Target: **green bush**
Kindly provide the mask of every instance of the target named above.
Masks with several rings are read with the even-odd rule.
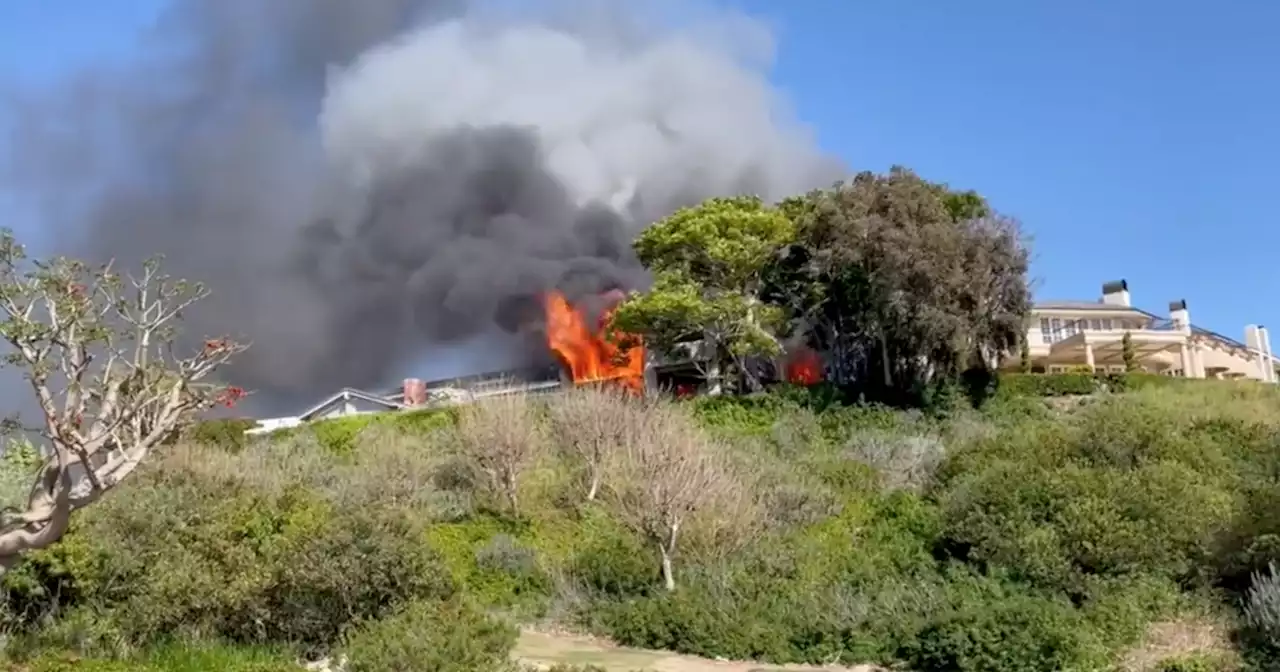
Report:
[[[1225,669],[1219,657],[1202,654],[1191,654],[1162,659],[1156,665],[1153,672],[1221,672]]]
[[[380,417],[375,414],[364,414],[324,420],[310,424],[309,428],[322,446],[336,454],[340,455],[350,453],[354,448],[358,434]]]
[[[905,656],[916,670],[923,672],[1028,672],[1048,670],[1097,669],[1106,659],[1105,652],[1098,647],[1081,615],[1066,601],[1016,594],[1000,599],[986,598],[962,605],[938,616],[922,630],[907,648]]]
[[[238,418],[208,420],[197,423],[190,427],[181,438],[191,442],[222,448],[233,452],[237,452],[243,449],[250,438],[245,432],[258,426],[258,421],[252,419]]]
[[[1000,397],[1051,397],[1075,395],[1089,395],[1104,389],[1113,392],[1129,392],[1146,389],[1174,386],[1187,382],[1191,379],[1138,372],[1115,374],[1091,373],[1087,371],[1075,371],[1061,374],[1004,373],[999,376],[996,393]]]
[[[351,620],[376,617],[402,600],[418,597],[447,597],[454,590],[443,567],[418,537],[414,524],[398,511],[373,508],[342,512],[298,489],[271,498],[223,484],[190,480],[128,490],[87,511],[63,543],[35,555],[6,581],[11,603],[28,605],[25,627],[39,625],[33,618],[72,608],[97,614],[104,637],[114,633],[137,645],[176,636],[223,637],[242,642],[289,642],[318,647],[336,640]],[[93,650],[98,642],[69,642]]]
[[[508,656],[516,641],[517,631],[509,625],[492,620],[457,599],[443,602],[419,601],[410,603],[397,613],[382,620],[366,622],[350,634],[343,649],[348,658],[349,672],[463,672],[509,670]]]
[[[1213,549],[1215,537],[1238,513],[1240,504],[1231,462],[1211,440],[1178,427],[1183,419],[1150,410],[1137,401],[1120,398],[1091,406],[1070,421],[1034,431],[1007,430],[960,454],[941,473],[942,487],[935,493],[946,514],[945,544],[962,559],[1009,569],[1022,579],[1075,596],[1087,594],[1091,579],[1145,575],[1191,581]]]
[[[343,418],[296,430],[224,450],[176,445],[104,501],[76,515],[69,536],[0,577],[10,653],[52,648],[89,654],[79,669],[203,669],[192,663],[165,663],[144,649],[168,640],[286,647],[289,658],[345,643],[352,669],[504,668],[511,630],[479,613],[518,619],[577,617],[577,624],[627,645],[780,663],[873,663],[931,670],[1097,669],[1140,638],[1151,622],[1172,617],[1222,588],[1233,605],[1265,604],[1249,580],[1280,555],[1280,394],[1246,385],[1170,385],[1176,379],[1140,374],[1105,376],[1003,376],[1000,393],[980,408],[931,413],[843,403],[834,391],[783,389],[774,394],[696,400],[684,406],[719,436],[759,510],[749,543],[730,542],[712,526],[682,528],[679,590],[662,591],[656,550],[619,525],[608,474],[601,501],[585,503],[570,488],[565,456],[550,450],[523,480],[521,520],[482,511],[472,503],[482,475],[461,467],[448,434],[457,414],[435,410]],[[1253,606],[1241,614],[1253,658],[1277,659]],[[1093,392],[1101,385],[1127,394],[1102,394],[1066,409],[1042,397]],[[232,436],[226,424],[203,440],[227,449]],[[68,664],[36,656],[40,665]]]
[[[647,595],[658,583],[659,558],[656,550],[643,545],[634,537],[618,535],[589,537],[572,560],[569,570],[577,582],[595,596],[609,598],[622,598]]]
[[[1106,377],[1085,373],[1049,374],[1034,374],[1008,373],[1000,376],[997,385],[997,394],[1004,397],[1028,396],[1033,397],[1048,397],[1074,395],[1086,395],[1095,393]]]
[[[131,657],[114,659],[104,658],[86,658],[64,653],[45,653],[33,659],[7,665],[0,662],[0,671],[7,672],[296,672],[299,668],[291,655],[270,650],[219,645],[166,644]]]

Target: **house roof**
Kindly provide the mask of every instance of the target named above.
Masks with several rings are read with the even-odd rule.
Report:
[[[399,401],[369,392],[353,388],[344,388],[297,416],[303,421],[307,421],[324,410],[339,401],[345,401],[356,399],[383,406],[389,409],[396,410],[406,408],[404,404]]]
[[[1040,310],[1098,310],[1131,312],[1149,317],[1156,320],[1162,320],[1166,319],[1154,313],[1132,306],[1121,306],[1094,301],[1065,300],[1067,301],[1046,301],[1033,304],[1033,309]],[[1248,346],[1241,342],[1217,332],[1197,326],[1193,324],[1190,329],[1195,334],[1220,341],[1232,347],[1250,350]]]
[[[1033,303],[1033,309],[1038,310],[1102,310],[1120,312],[1131,312],[1144,313],[1146,312],[1136,308],[1111,304],[1107,304],[1100,302],[1078,301],[1045,301]]]

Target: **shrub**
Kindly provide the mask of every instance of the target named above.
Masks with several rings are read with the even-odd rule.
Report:
[[[406,599],[450,597],[455,589],[433,553],[415,539],[420,535],[411,523],[392,512],[384,514],[369,509],[340,514],[324,522],[324,527],[292,543],[288,554],[279,557],[270,586],[264,592],[261,612],[242,614],[253,620],[238,623],[240,638],[252,641],[288,641],[320,646],[336,641],[347,626],[357,619],[376,618]]]
[[[941,615],[921,631],[905,652],[914,669],[925,671],[986,672],[1029,672],[1035,670],[1096,669],[1106,658],[1090,638],[1087,626],[1068,603],[1026,595],[1011,595],[994,601],[986,599],[961,606]]]
[[[1006,429],[994,437],[960,453],[941,471],[943,483],[936,493],[947,517],[946,542],[960,558],[1012,569],[1020,578],[1076,596],[1085,595],[1091,577],[1116,577],[1143,575],[1191,581],[1212,549],[1215,535],[1234,518],[1240,504],[1229,462],[1215,446],[1177,428],[1177,418],[1153,411],[1135,401],[1120,398],[1090,406],[1067,423]]]
[[[850,457],[874,469],[880,476],[882,487],[891,490],[901,489],[918,490],[931,484],[935,471],[944,458],[944,446],[937,438],[922,436],[891,436],[883,434],[866,433],[856,436],[850,440],[846,450]]]
[[[0,670],[7,672],[296,672],[300,669],[297,663],[282,657],[274,657],[240,652],[234,649],[210,649],[171,652],[167,649],[159,653],[138,658],[122,659],[83,658],[75,655],[49,653],[15,667],[9,667],[0,662]]]
[[[529,598],[540,599],[551,593],[551,581],[540,564],[535,552],[506,533],[499,533],[475,551],[475,561],[476,571],[469,583],[483,595],[488,596],[491,603],[509,606]],[[475,585],[480,583],[487,584],[482,587]]]
[[[584,473],[585,500],[594,501],[600,492],[608,462],[625,443],[640,427],[646,404],[629,398],[629,394],[616,387],[575,387],[551,398],[549,404],[552,437],[562,455],[568,458],[569,463],[580,467]]]
[[[63,605],[99,615],[102,638],[118,635],[135,646],[175,636],[222,637],[244,642],[290,641],[316,647],[335,641],[352,619],[376,617],[405,598],[448,596],[453,589],[444,570],[428,548],[417,541],[417,529],[401,512],[383,507],[338,511],[314,495],[296,489],[265,496],[232,484],[190,477],[138,483],[141,487],[126,489],[86,511],[64,543],[32,558],[31,571],[60,577]],[[99,642],[85,641],[86,648],[99,647]]]
[[[1171,657],[1160,660],[1156,665],[1153,672],[1221,672],[1229,668],[1224,666],[1221,657],[1204,654],[1191,654]]]
[[[726,537],[745,530],[754,522],[754,506],[724,459],[721,447],[670,404],[658,404],[647,409],[642,421],[617,457],[618,469],[615,484],[610,490],[611,503],[620,520],[660,552],[663,581],[668,590],[674,590],[676,586],[674,563],[678,548],[676,540],[689,537],[700,526],[712,533],[726,532]]]
[[[464,406],[459,412],[458,436],[463,454],[485,478],[491,494],[503,500],[511,514],[520,515],[519,494],[522,476],[540,456],[545,445],[544,428],[531,400],[522,395],[507,395]]]
[[[628,535],[593,535],[583,540],[583,544],[570,562],[569,575],[594,598],[619,599],[646,595],[657,585],[660,577],[658,553],[652,549],[651,545],[641,544],[638,538]]]
[[[1084,369],[1061,374],[1041,374],[1005,373],[999,377],[997,388],[998,397],[1003,398],[1026,396],[1035,397],[1051,397],[1075,395],[1089,395],[1104,389],[1113,392],[1131,392],[1146,389],[1183,385],[1189,382],[1204,384],[1208,381],[1131,371],[1123,374],[1112,374],[1094,373]]]
[[[246,446],[250,438],[245,432],[258,426],[258,420],[243,418],[230,418],[226,419],[207,420],[194,424],[181,438],[187,441],[220,448],[233,452],[241,450]]]
[[[361,432],[379,417],[375,414],[362,414],[319,421],[309,425],[309,429],[323,447],[336,454],[347,454],[353,450],[356,444],[356,438]]]
[[[997,392],[1001,397],[1020,396],[1045,397],[1092,394],[1098,389],[1099,379],[1089,373],[1068,373],[1066,374],[1002,374],[998,380]]]
[[[1265,574],[1260,572],[1253,575],[1252,584],[1245,595],[1245,614],[1247,623],[1251,629],[1273,647],[1280,649],[1280,573],[1277,569],[1276,564],[1272,563]]]
[[[422,601],[411,602],[397,613],[380,621],[368,621],[352,632],[343,648],[349,660],[347,668],[350,672],[460,672],[493,671],[509,669],[508,656],[516,641],[516,630],[508,625],[492,620],[457,599],[442,602]]]
[[[34,444],[24,438],[7,441],[0,456],[0,507],[25,507],[36,472],[43,461]]]

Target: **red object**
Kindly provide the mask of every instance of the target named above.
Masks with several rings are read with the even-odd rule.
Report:
[[[408,378],[403,381],[403,402],[409,406],[418,406],[426,403],[427,399],[426,387],[424,381],[414,378]]]
[[[241,400],[246,394],[244,389],[236,386],[229,386],[221,391],[215,398],[215,403],[222,405],[228,408],[233,408],[239,400]]]
[[[820,357],[811,348],[800,346],[792,351],[786,363],[786,378],[789,383],[806,386],[818,384],[823,381],[823,365]]]

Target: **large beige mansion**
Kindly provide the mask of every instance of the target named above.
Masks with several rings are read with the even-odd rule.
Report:
[[[1267,328],[1252,325],[1245,328],[1244,342],[1192,325],[1186,301],[1176,301],[1170,304],[1167,318],[1133,307],[1127,282],[1122,280],[1104,284],[1100,301],[1050,301],[1034,304],[1028,338],[1033,371],[1053,373],[1088,367],[1096,371],[1123,372],[1122,339],[1128,332],[1137,365],[1144,371],[1166,375],[1200,378],[1251,379],[1274,383],[1280,380],[1280,362],[1272,352]],[[1018,357],[1006,363],[1013,369],[1021,364]]]

